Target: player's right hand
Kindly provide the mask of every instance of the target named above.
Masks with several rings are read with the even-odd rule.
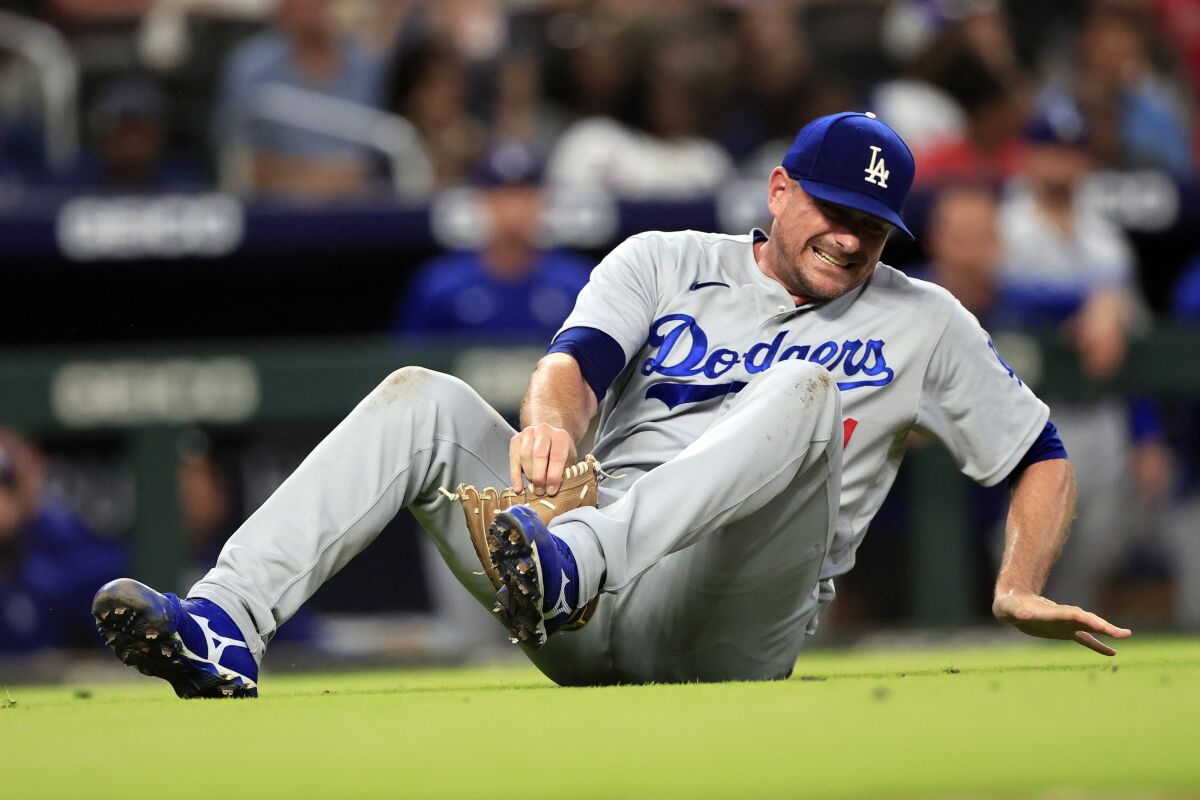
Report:
[[[1095,614],[1075,606],[1058,604],[1044,597],[1031,592],[1019,592],[1010,590],[996,596],[993,605],[993,615],[999,620],[1013,626],[1027,635],[1049,639],[1072,640],[1102,655],[1111,656],[1117,654],[1114,649],[1095,638],[1095,634],[1102,634],[1117,639],[1124,639],[1132,635],[1132,631],[1112,624]]]
[[[510,465],[512,488],[519,491],[524,487],[522,475],[526,476],[537,494],[556,494],[562,482],[562,476],[567,466],[575,463],[577,459],[575,444],[569,433],[565,430],[543,423],[525,428],[513,437],[510,443]]]

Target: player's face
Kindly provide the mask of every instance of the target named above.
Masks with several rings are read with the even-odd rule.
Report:
[[[887,222],[857,210],[819,200],[811,196],[780,168],[771,177],[769,207],[775,219],[772,227],[770,245],[774,252],[769,262],[770,273],[795,295],[823,301],[841,296],[864,283],[874,270],[892,228]]]

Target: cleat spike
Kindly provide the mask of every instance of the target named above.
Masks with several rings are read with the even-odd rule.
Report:
[[[110,634],[105,637],[105,646],[110,645],[116,640],[117,636],[114,632],[114,634]]]
[[[152,630],[147,630],[144,635],[147,640],[153,640],[157,638],[159,634],[158,631]]]
[[[127,610],[125,607],[116,607],[113,611],[113,613],[119,616],[125,614]]]
[[[105,610],[98,616],[102,620],[106,620],[111,612],[109,610]]]
[[[508,539],[511,544],[517,545],[521,543],[521,536],[517,531],[513,531],[509,533]]]
[[[527,574],[531,566],[526,562],[522,561],[517,563],[517,571],[522,575]]]
[[[160,647],[161,655],[165,657],[171,657],[173,653],[170,647],[164,645]]]

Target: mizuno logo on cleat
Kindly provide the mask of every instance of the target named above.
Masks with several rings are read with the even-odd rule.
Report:
[[[561,579],[559,597],[554,607],[547,613],[546,617],[552,619],[556,617],[560,614],[567,614],[568,616],[574,612],[567,601],[566,592],[566,587],[571,582],[565,571],[561,570]]]
[[[200,657],[196,659],[219,665],[220,660],[226,648],[230,646],[248,648],[246,643],[237,639],[221,636],[212,631],[208,619],[194,614],[188,614],[192,619],[196,621],[205,637],[208,653],[206,657]]]

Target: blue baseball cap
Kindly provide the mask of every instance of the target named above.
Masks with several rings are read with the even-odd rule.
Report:
[[[912,153],[897,133],[870,113],[846,112],[817,118],[799,132],[781,164],[789,176],[798,181],[807,193],[821,200],[861,211],[884,220],[915,239],[903,221],[900,213],[914,177],[915,165]]]
[[[1045,144],[1079,148],[1086,146],[1090,132],[1086,118],[1075,103],[1071,99],[1063,97],[1052,97],[1041,103],[1035,114],[1024,123],[1021,136],[1028,142],[1036,144]]]

